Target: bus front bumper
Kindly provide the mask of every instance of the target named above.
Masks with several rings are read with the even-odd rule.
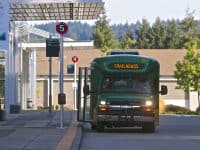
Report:
[[[97,119],[99,123],[100,122],[122,122],[126,121],[135,122],[154,122],[155,120],[156,119],[152,116],[128,116],[124,115],[126,116],[112,115],[98,115]]]

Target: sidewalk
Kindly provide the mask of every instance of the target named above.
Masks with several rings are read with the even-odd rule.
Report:
[[[59,111],[52,111],[52,115],[49,115],[48,110],[27,110],[22,112],[18,114],[10,114],[6,117],[6,121],[0,121],[0,149],[3,150],[56,150],[69,149],[71,146],[75,138],[78,126],[74,123],[76,116],[76,111],[64,111],[64,116],[63,123],[64,128],[60,129],[60,119],[59,115],[60,115]]]

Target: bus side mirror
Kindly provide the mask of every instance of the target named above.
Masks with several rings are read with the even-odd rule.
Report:
[[[85,96],[89,95],[89,85],[84,85],[83,90],[84,95],[87,95]]]
[[[168,89],[167,86],[163,85],[161,85],[161,92],[160,90],[161,95],[166,95],[168,93]]]

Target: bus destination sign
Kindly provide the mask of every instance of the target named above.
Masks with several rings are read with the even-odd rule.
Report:
[[[111,63],[111,68],[118,69],[141,69],[142,67],[142,65],[141,64],[131,63],[113,63],[112,65]]]

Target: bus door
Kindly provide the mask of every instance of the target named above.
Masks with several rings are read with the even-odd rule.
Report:
[[[89,81],[90,69],[87,67],[79,67],[79,78],[78,82],[77,103],[77,120],[80,122],[89,122],[91,121],[90,112],[91,112],[90,109],[90,100],[89,89],[87,89],[89,85]],[[88,93],[85,92],[85,90],[88,90]]]

